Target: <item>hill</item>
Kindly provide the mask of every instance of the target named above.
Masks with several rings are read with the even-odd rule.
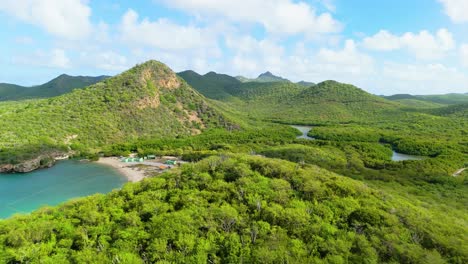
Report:
[[[196,164],[191,164],[137,184],[129,184],[107,195],[97,195],[69,202],[54,208],[44,208],[27,216],[19,216],[0,222],[0,262],[5,263],[113,263],[318,263],[466,263],[468,256],[466,249],[466,222],[446,212],[447,207],[421,203],[414,195],[381,190],[361,182],[341,176],[314,165],[301,165],[288,161],[251,156],[230,154],[210,157]],[[463,215],[463,209],[453,210]]]
[[[410,107],[421,108],[435,108],[447,105],[459,104],[468,103],[468,94],[463,94],[451,93],[453,94],[431,95],[418,95],[402,94],[398,94],[390,96],[382,96],[383,98],[399,102]]]
[[[204,75],[203,76],[193,71],[187,71],[178,73],[179,76],[205,96],[212,99],[228,99],[231,95],[231,91],[236,89],[241,83],[240,81],[235,78],[228,75],[222,74],[218,74],[214,72],[210,72]]]
[[[25,87],[17,85],[12,84],[0,83],[0,101],[15,100],[20,100],[36,98],[45,98],[57,96],[70,92],[78,88],[83,88],[109,78],[109,76],[100,76],[96,77],[82,76],[71,76],[63,74],[56,78],[44,84],[30,87]]]
[[[30,170],[18,165],[21,161],[37,158],[38,153],[44,153],[49,148],[63,153],[68,148],[77,151],[95,150],[110,143],[121,142],[143,137],[172,137],[195,134],[211,127],[223,127],[229,125],[225,117],[207,103],[203,97],[189,86],[165,65],[155,61],[150,61],[133,68],[121,74],[83,89],[78,89],[64,95],[47,99],[26,101],[13,104],[0,104],[0,164],[4,164],[3,171],[14,170]]]
[[[468,103],[463,103],[465,104],[459,104],[451,105],[430,110],[430,113],[437,115],[451,117],[455,117],[462,118],[466,120],[468,119]]]
[[[236,77],[239,81],[244,82],[290,82],[289,80],[275,75],[268,71],[267,72],[260,74],[257,78],[253,79],[250,79],[242,76],[238,76]]]
[[[245,82],[236,84],[226,75],[214,74],[209,78],[203,75],[198,78],[184,78],[190,85],[209,98],[220,100],[232,108],[237,109],[246,114],[257,118],[290,123],[346,122],[372,118],[376,119],[379,115],[386,111],[397,110],[402,106],[398,103],[370,94],[354,86],[340,83],[335,81],[327,81],[311,86],[289,82]],[[212,96],[216,93],[222,93],[224,96]],[[217,79],[217,84],[213,83],[210,79]]]

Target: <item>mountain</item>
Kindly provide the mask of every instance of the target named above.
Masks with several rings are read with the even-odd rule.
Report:
[[[250,79],[242,76],[238,76],[236,77],[239,81],[244,82],[290,82],[289,80],[275,75],[268,71],[267,72],[260,74],[257,78],[253,79]]]
[[[178,73],[179,76],[205,96],[212,99],[225,99],[231,96],[230,91],[235,89],[242,83],[237,79],[228,75],[215,73],[216,72],[210,72],[204,75],[203,76],[193,71],[187,71]]]
[[[84,76],[71,76],[63,74],[44,84],[30,87],[25,87],[17,85],[2,83],[0,83],[0,101],[15,100],[19,100],[35,98],[45,98],[57,96],[73,91],[74,89],[81,88],[88,86],[109,78],[109,76],[100,76],[96,77]]]
[[[112,143],[132,140],[143,137],[172,137],[196,134],[211,127],[221,127],[229,125],[226,118],[206,102],[205,98],[188,85],[164,64],[154,61],[149,61],[116,76],[90,86],[84,89],[78,89],[58,97],[0,105],[0,150],[0,164],[15,164],[22,160],[34,158],[39,150],[43,149],[45,144],[61,150],[68,147],[78,151],[96,149]],[[13,168],[7,166],[5,170]]]

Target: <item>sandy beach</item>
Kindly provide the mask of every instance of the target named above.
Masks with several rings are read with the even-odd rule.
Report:
[[[129,182],[138,182],[142,180],[146,177],[145,175],[145,171],[143,170],[137,170],[136,168],[132,168],[131,165],[128,165],[120,161],[118,158],[114,157],[103,157],[105,158],[100,158],[98,162],[96,163],[107,165],[112,167],[116,169],[123,174],[127,178]]]

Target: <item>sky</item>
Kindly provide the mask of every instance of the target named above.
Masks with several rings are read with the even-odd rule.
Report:
[[[148,0],[128,1],[94,0],[0,0],[0,82],[28,85],[41,84],[63,73],[74,75],[114,75],[150,59],[161,61],[177,72],[190,69],[203,74],[212,71],[233,75],[241,75],[252,78],[266,71],[297,81],[319,82],[330,79],[353,84],[375,94],[436,94],[468,91],[468,0],[301,0]]]

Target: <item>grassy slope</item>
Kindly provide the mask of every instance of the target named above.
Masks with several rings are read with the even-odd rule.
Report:
[[[107,76],[90,77],[86,76],[70,76],[63,74],[52,80],[44,84],[36,86],[30,87],[25,87],[16,85],[8,84],[0,84],[0,101],[17,100],[21,100],[35,98],[45,98],[57,96],[70,92],[75,89],[85,87],[97,83],[109,77]]]

